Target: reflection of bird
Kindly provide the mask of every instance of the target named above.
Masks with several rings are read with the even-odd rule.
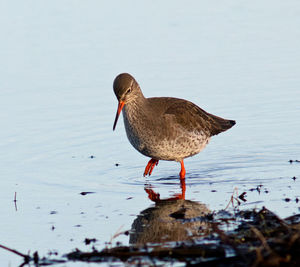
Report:
[[[205,216],[210,212],[207,207],[203,204],[187,200],[172,200],[160,201],[156,203],[155,207],[148,208],[140,213],[133,223],[130,235],[130,244],[142,245],[146,243],[160,243],[174,241],[183,241],[190,240],[197,236],[208,234],[209,230],[208,224],[205,220],[201,220],[201,216]]]
[[[131,144],[141,153],[151,158],[145,169],[144,176],[152,173],[154,166],[157,165],[159,160],[163,160],[176,161],[181,163],[180,179],[185,177],[184,158],[192,156],[204,149],[211,136],[216,135],[232,127],[235,123],[235,121],[221,118],[208,113],[192,103],[186,100],[168,97],[163,97],[145,98],[136,80],[130,74],[124,73],[119,75],[115,78],[113,86],[115,94],[119,102],[118,108],[113,127],[115,129],[120,112],[123,108],[123,117],[127,136]]]

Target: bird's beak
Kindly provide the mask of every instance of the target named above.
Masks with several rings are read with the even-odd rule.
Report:
[[[124,107],[125,103],[125,102],[120,100],[119,102],[117,111],[115,119],[113,126],[113,130],[115,130],[116,125],[120,114],[123,107]]]

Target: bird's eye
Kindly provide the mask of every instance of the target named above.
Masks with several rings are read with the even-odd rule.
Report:
[[[126,94],[132,93],[130,92],[132,91],[131,87],[127,89]]]

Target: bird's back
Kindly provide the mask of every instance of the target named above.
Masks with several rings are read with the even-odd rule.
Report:
[[[204,131],[208,137],[218,134],[231,128],[235,124],[235,120],[228,120],[214,115],[207,112],[191,102],[183,99],[166,97],[157,97],[152,98],[148,98],[147,100],[151,107],[154,112],[159,117],[171,118],[179,126],[180,126],[188,131]]]

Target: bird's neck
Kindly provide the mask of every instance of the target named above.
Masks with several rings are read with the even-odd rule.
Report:
[[[125,104],[124,109],[125,112],[128,113],[143,113],[144,110],[146,106],[146,98],[142,95],[140,95],[140,96],[133,99],[129,102]]]
[[[126,121],[130,124],[134,124],[136,120],[142,120],[146,121],[147,119],[147,107],[148,105],[147,100],[143,95],[141,91],[137,98],[131,99],[131,101],[127,103],[126,103],[123,109],[123,114],[125,121]]]

